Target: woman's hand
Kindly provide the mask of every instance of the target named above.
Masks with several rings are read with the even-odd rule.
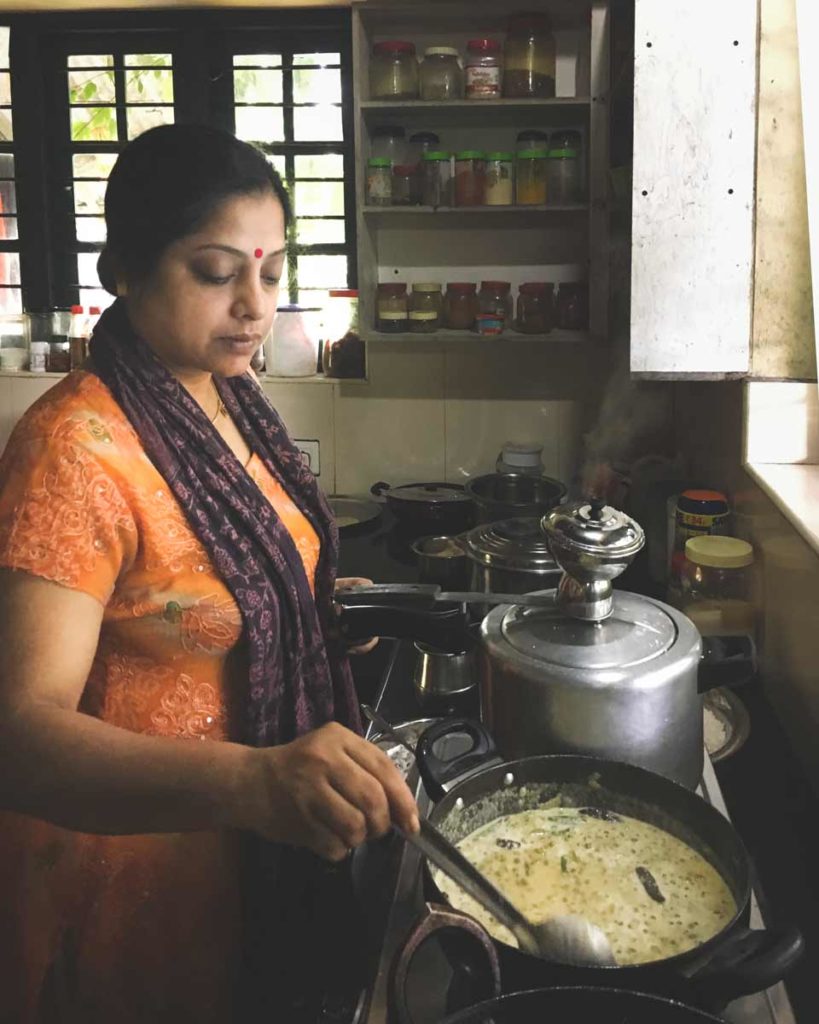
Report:
[[[347,577],[345,578],[337,578],[335,586],[335,592],[347,590],[357,586],[368,586],[373,585],[373,581],[367,578],[353,577]],[[348,646],[348,653],[358,655],[370,652],[378,643],[379,638],[375,637],[362,641],[358,641],[352,646]]]
[[[330,723],[288,744],[252,751],[256,758],[255,774],[257,794],[253,818],[248,825],[269,839],[307,847],[325,859],[338,861],[367,839],[381,836],[394,824],[407,832],[418,832],[418,812],[413,796],[395,765],[379,748],[337,723]]]

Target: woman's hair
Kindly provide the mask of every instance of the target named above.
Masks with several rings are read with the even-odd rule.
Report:
[[[223,130],[203,125],[180,124],[161,126],[148,130],[129,143],[119,155],[109,177],[105,197],[107,241],[98,261],[98,274],[103,287],[112,294],[116,294],[116,273],[137,280],[147,276],[168,246],[198,230],[227,198],[270,192],[278,198],[284,211],[285,229],[289,226],[292,216],[289,198],[278,174],[260,151]]]

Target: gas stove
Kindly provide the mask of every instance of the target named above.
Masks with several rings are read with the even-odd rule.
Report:
[[[399,1024],[391,998],[392,967],[423,906],[421,855],[413,848],[394,837],[372,847],[353,865],[361,890],[368,892],[366,912],[372,928],[383,936],[371,961],[353,1024]],[[376,701],[376,707],[385,719],[395,724],[443,714],[475,715],[477,711],[477,693],[458,698],[458,704],[444,709],[422,707],[414,695],[410,679],[416,653],[411,642],[395,643]],[[444,999],[453,977],[451,968],[441,955],[433,952],[424,961],[412,991],[412,1011],[416,1024],[433,1024],[445,1016]],[[721,1014],[729,1024],[797,1024],[784,986],[781,982],[768,990],[733,1001]],[[710,760],[706,755],[702,781],[698,792],[727,818],[727,809]],[[422,815],[429,810],[429,801],[413,767],[408,780],[415,792]],[[751,908],[751,928],[763,927],[763,921],[755,896]]]

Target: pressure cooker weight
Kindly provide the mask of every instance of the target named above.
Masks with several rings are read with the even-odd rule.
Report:
[[[594,807],[560,807],[558,797],[548,805],[497,818],[466,836],[457,844],[462,853],[532,922],[563,914],[579,914],[605,930],[619,965],[644,963],[664,959],[697,947],[723,929],[738,911],[726,882],[705,859],[677,838],[648,823]],[[515,938],[443,873],[435,872],[435,882],[454,906],[476,918],[497,940],[516,946]]]

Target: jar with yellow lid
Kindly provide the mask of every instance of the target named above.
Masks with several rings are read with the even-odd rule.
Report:
[[[751,544],[738,538],[716,535],[704,535],[687,540],[685,547],[685,562],[682,577],[682,596],[681,609],[694,623],[702,635],[753,634],[755,629],[755,616],[753,596],[753,575],[754,552]]]
[[[413,284],[408,304],[409,331],[420,333],[429,333],[440,329],[443,302],[441,284],[434,282]]]

